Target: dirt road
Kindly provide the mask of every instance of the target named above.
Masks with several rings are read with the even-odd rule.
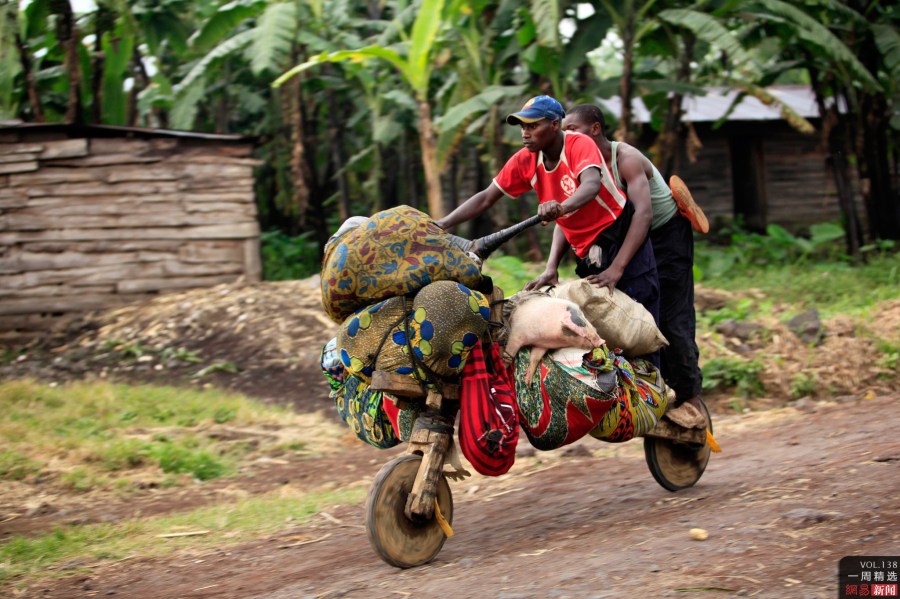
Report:
[[[757,597],[836,598],[837,566],[843,555],[900,555],[900,438],[896,408],[897,394],[816,403],[803,401],[798,407],[743,414],[714,412],[716,436],[724,451],[713,455],[703,478],[691,489],[671,494],[656,484],[646,467],[640,439],[617,446],[586,438],[568,449],[529,455],[527,440],[521,439],[522,454],[509,474],[495,478],[474,477],[452,485],[455,505],[454,533],[432,564],[404,571],[387,565],[369,548],[361,506],[340,506],[278,536],[201,555],[160,560],[128,560],[94,568],[93,575],[68,578],[28,592],[28,596],[55,598],[87,597],[261,599],[361,597],[371,598],[426,597],[479,598]],[[362,446],[346,451],[344,480],[372,479],[381,465],[403,448],[382,452]],[[692,540],[689,530],[700,527],[709,533],[707,541]],[[287,538],[315,541],[298,545]]]

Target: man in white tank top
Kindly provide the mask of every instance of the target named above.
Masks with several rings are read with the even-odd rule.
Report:
[[[641,151],[625,143],[611,142],[606,135],[606,124],[602,111],[594,105],[579,105],[569,110],[562,124],[565,130],[583,133],[592,138],[612,171],[617,186],[625,191],[628,198],[634,205],[634,213],[628,235],[637,243],[650,236],[657,264],[660,286],[660,329],[670,343],[661,353],[661,369],[666,382],[676,393],[675,408],[666,413],[669,418],[684,426],[695,426],[704,419],[698,409],[702,378],[698,362],[699,351],[695,341],[696,320],[694,307],[693,254],[694,247],[692,225],[681,213],[671,191],[659,171]],[[600,283],[613,288],[622,272],[614,262],[597,277]]]

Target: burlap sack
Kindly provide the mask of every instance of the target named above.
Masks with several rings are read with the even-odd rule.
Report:
[[[581,307],[589,322],[593,325],[608,347],[621,349],[625,356],[639,356],[652,353],[669,343],[659,330],[651,314],[639,303],[617,288],[611,295],[607,287],[599,288],[582,279],[563,283],[552,290],[552,296],[570,300]]]

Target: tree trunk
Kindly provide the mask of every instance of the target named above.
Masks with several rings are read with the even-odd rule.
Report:
[[[896,161],[898,149],[897,138],[891,139],[887,135],[892,131],[887,97],[883,91],[873,92],[867,90],[859,92],[857,110],[850,112],[857,115],[855,136],[857,161],[862,192],[871,236],[877,239],[900,239],[900,199],[896,185],[896,170],[891,173],[891,156]],[[866,68],[873,76],[886,65],[877,46],[871,30],[867,30],[854,47],[855,53]],[[877,22],[889,18],[887,12],[879,14],[878,2],[871,0],[846,2],[851,8]],[[884,3],[886,12],[889,3]]]
[[[309,167],[307,163],[304,141],[303,116],[301,105],[301,76],[291,78],[289,85],[282,86],[282,92],[284,116],[289,128],[291,144],[291,157],[290,161],[293,187],[293,206],[299,224],[302,229],[305,224],[307,207],[310,195],[309,181],[311,177]]]
[[[863,183],[862,187],[869,224],[869,230],[875,239],[900,239],[900,199],[892,184],[889,161],[890,147],[887,132],[890,128],[887,106],[884,96],[864,93],[860,100],[861,131],[860,146],[856,152],[859,157],[860,172]]]
[[[103,89],[103,74],[105,59],[102,42],[108,21],[106,4],[98,3],[94,21],[94,47],[91,59],[91,123],[98,124],[102,123]]]
[[[440,174],[437,164],[437,153],[435,137],[432,125],[430,104],[426,101],[419,101],[418,129],[425,179],[428,206],[430,215],[433,219],[439,219],[446,215],[441,188]]]
[[[684,95],[676,91],[669,100],[668,111],[656,144],[657,148],[655,163],[666,179],[680,170],[682,151],[684,144],[685,133],[682,121],[682,106]],[[692,32],[685,32],[682,37],[684,45],[677,77],[678,83],[688,83],[690,80],[695,38]]]
[[[51,5],[51,11],[58,16],[56,28],[57,39],[64,49],[65,53],[64,61],[69,83],[69,91],[67,107],[63,122],[70,123],[83,123],[83,110],[80,97],[81,79],[80,65],[78,53],[78,47],[79,41],[75,24],[75,19],[69,0],[52,0]]]
[[[826,108],[824,90],[825,83],[821,79],[821,75],[817,69],[810,67],[808,70],[817,106],[822,122],[822,145],[826,150],[826,163],[832,175],[838,196],[838,201],[843,221],[848,252],[851,256],[858,257],[861,237],[861,230],[855,205],[853,188],[851,182],[850,164],[847,158],[850,146],[848,139],[849,132],[845,120],[837,109],[839,102],[839,94],[835,93],[831,108]],[[812,57],[807,54],[807,64],[813,64]]]
[[[633,129],[633,115],[632,111],[634,46],[635,24],[635,12],[633,0],[626,0],[624,9],[625,23],[621,35],[623,46],[623,70],[620,83],[621,113],[619,124],[614,135],[616,139],[634,145],[637,136]]]
[[[328,88],[325,93],[328,106],[328,127],[331,151],[331,157],[337,176],[339,191],[339,200],[338,204],[341,221],[345,220],[351,216],[351,210],[348,179],[344,163],[343,149],[344,145],[342,131],[343,133],[342,123],[338,122],[337,114],[340,109],[338,102],[332,89]],[[328,64],[325,69],[326,74],[331,75],[333,70],[332,65]]]
[[[17,21],[14,21],[13,26],[16,30],[15,38],[21,66],[23,71],[27,95],[33,116],[35,122],[41,123],[45,121],[43,110],[37,90],[34,74],[31,65],[30,53],[19,32]]]

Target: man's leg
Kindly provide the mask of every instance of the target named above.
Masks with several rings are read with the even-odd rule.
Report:
[[[676,408],[687,402],[698,408],[699,398],[702,388],[702,374],[698,364],[699,352],[695,339],[696,327],[693,275],[693,235],[691,225],[683,216],[677,214],[669,222],[651,233],[659,274],[661,299],[660,304],[660,330],[671,344],[661,350],[661,368],[664,379],[676,394],[675,404]],[[671,419],[684,426],[696,426],[701,415],[699,410],[686,409],[668,413]]]
[[[694,304],[693,258],[693,236],[690,223],[682,216],[676,214],[673,219],[651,234],[654,252],[657,256],[660,290],[660,329],[670,345],[662,349],[661,356],[662,372],[667,384],[675,391],[677,404],[701,394],[702,375],[698,364],[699,352],[695,339],[696,323]]]

